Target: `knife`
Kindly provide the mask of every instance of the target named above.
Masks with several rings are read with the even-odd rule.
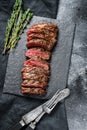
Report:
[[[19,130],[24,127],[28,127],[28,130],[34,130],[30,127],[27,125],[33,121],[33,120],[37,118],[38,114],[39,116],[41,112],[42,114],[43,108],[42,110],[42,105],[43,105],[49,102],[50,100],[47,101],[41,105],[38,107],[29,112],[23,116],[22,115],[22,119],[12,127],[7,130]]]
[[[53,97],[38,107],[29,112],[23,116],[22,117],[22,118],[18,123],[13,126],[14,127],[9,128],[9,130],[20,130],[21,128],[26,126],[30,123],[35,119],[39,116],[37,115],[41,115],[39,114],[43,112],[41,111],[43,111],[42,106],[47,103],[51,101],[49,100],[51,100],[55,97],[53,95]],[[31,130],[32,130],[32,129],[31,128]]]
[[[25,125],[25,124],[23,125],[23,122],[20,121],[20,122],[19,122],[12,127],[7,130],[23,130],[26,129],[26,130],[34,130],[30,127],[28,125]],[[25,128],[23,129],[23,128]],[[27,129],[26,129],[27,128]]]
[[[27,125],[34,120],[42,111],[42,105],[44,104],[41,105],[28,113],[23,116],[22,115],[22,119],[12,127],[7,130],[20,130],[22,128],[26,128],[28,126],[28,128],[28,130],[34,130],[30,127]]]
[[[22,115],[22,119],[15,125],[8,130],[20,130],[22,128],[27,128],[28,125],[28,130],[32,130],[34,129],[27,124],[30,124],[41,115],[42,112],[43,114],[43,106],[47,106],[45,105],[49,104],[53,102],[54,104],[54,102],[57,98],[59,95],[58,101],[60,101],[66,97],[70,94],[70,90],[67,88],[62,90],[59,92],[58,90],[53,96],[53,97],[38,107],[29,112],[23,116]]]

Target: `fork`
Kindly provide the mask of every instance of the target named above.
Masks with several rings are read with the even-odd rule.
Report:
[[[38,107],[29,112],[22,116],[21,120],[11,127],[10,130],[23,130],[20,128],[27,128],[27,130],[31,130],[35,129],[36,125],[40,120],[45,113],[51,114],[50,113],[57,104],[59,102],[65,98],[70,94],[70,90],[67,88],[65,89],[64,89],[59,92],[59,90],[55,93],[53,97]]]
[[[67,88],[62,90],[59,92],[58,90],[53,97],[53,98],[50,99],[50,102],[48,101],[49,102],[45,102],[47,103],[42,106],[43,111],[41,112],[43,113],[40,113],[36,119],[32,122],[29,124],[29,127],[33,129],[35,129],[36,125],[40,120],[45,113],[46,113],[50,114],[51,112],[57,104],[59,102],[65,98],[70,94],[70,90]],[[26,130],[27,130],[27,129],[26,128]]]

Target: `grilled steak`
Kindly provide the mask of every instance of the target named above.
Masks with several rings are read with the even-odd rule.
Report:
[[[34,39],[29,41],[28,41],[26,45],[28,48],[31,47],[40,47],[45,49],[46,50],[51,51],[52,50],[54,45],[55,45],[56,41],[57,40],[53,41],[47,41],[43,39]]]
[[[30,29],[27,33],[28,36],[32,34],[36,34],[40,35],[38,38],[41,36],[42,33],[45,37],[48,36],[55,39],[56,37],[57,39],[57,33],[53,32],[51,32],[48,30],[43,29],[43,30]]]
[[[43,39],[47,41],[48,42],[56,43],[54,42],[56,42],[56,38],[52,37],[49,35],[47,35],[43,33],[42,34],[40,33],[41,34],[37,33],[33,33],[29,35],[28,34],[27,41],[29,41],[35,39]]]
[[[27,41],[29,41],[33,39],[44,39],[45,40],[54,42],[54,41],[57,39],[47,34],[41,33],[31,33],[29,36],[28,34]]]
[[[32,75],[32,71],[31,73],[22,73],[22,79],[29,79],[27,80],[31,79],[41,81],[47,81],[48,79],[48,75],[47,77],[44,73],[42,74],[35,74],[33,73]]]
[[[46,94],[46,90],[45,90],[48,85],[48,81],[50,72],[50,68],[49,63],[45,60],[49,60],[51,56],[51,52],[50,52],[53,48],[56,43],[57,39],[57,34],[58,30],[57,25],[49,23],[41,23],[43,24],[38,24],[31,26],[31,27],[27,33],[27,43],[26,45],[28,49],[25,54],[26,57],[29,58],[28,60],[24,61],[24,67],[21,71],[23,81],[21,85],[21,92],[24,94],[29,94],[41,95],[41,96]]]
[[[26,73],[39,74],[44,74],[48,76],[50,74],[49,70],[45,71],[43,68],[35,66],[30,66],[28,67],[24,67],[21,71],[22,73]]]
[[[25,67],[30,66],[37,66],[42,68],[47,71],[49,70],[49,63],[45,61],[40,59],[34,59],[36,58],[33,59],[32,57],[31,59],[24,61],[24,65]]]
[[[43,82],[36,80],[32,79],[30,80],[26,79],[25,81],[24,79],[21,85],[21,86],[26,87],[41,88],[45,89],[47,86],[47,82],[43,81]]]
[[[30,30],[31,29],[41,30],[45,29],[53,32],[57,32],[57,25],[48,23],[40,23],[42,24],[38,24],[31,26]]]
[[[44,95],[46,94],[46,90],[39,88],[31,88],[21,87],[21,92],[24,94],[29,94],[30,96],[30,94],[43,96]]]
[[[42,39],[35,39],[28,41],[26,45],[28,48],[33,47],[40,47],[45,49],[49,51],[50,49],[47,44],[46,40]]]
[[[45,49],[39,48],[32,48],[28,50],[25,54],[25,56],[31,58],[35,56],[36,58],[36,56],[41,58],[45,60],[49,60],[51,55],[50,52],[43,50]]]

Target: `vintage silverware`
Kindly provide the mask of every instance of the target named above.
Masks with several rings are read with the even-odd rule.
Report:
[[[50,113],[54,108],[57,104],[59,102],[64,99],[70,94],[70,90],[67,88],[62,90],[60,91],[61,92],[57,91],[52,98],[43,104],[36,108],[31,111],[23,116],[22,117],[21,121],[19,121],[16,125],[9,129],[10,130],[20,130],[22,127],[27,126],[28,126],[27,129],[27,130],[31,130],[35,129],[36,125],[40,120],[45,113],[51,114]]]
[[[68,89],[64,89],[59,92],[58,90],[53,97],[55,97],[51,99],[50,102],[47,103],[42,105],[42,109],[43,109],[42,113],[40,113],[38,117],[32,122],[29,124],[29,128],[30,127],[33,129],[35,129],[36,125],[40,120],[45,113],[46,113],[50,114],[51,112],[57,104],[59,102],[64,99],[70,94],[70,90]]]

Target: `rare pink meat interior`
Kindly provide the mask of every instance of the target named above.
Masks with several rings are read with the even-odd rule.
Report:
[[[51,57],[53,47],[55,46],[57,39],[58,28],[56,24],[48,23],[39,23],[41,24],[37,24],[30,27],[27,33],[27,41],[26,45],[28,49],[25,54],[26,58],[27,58],[25,62],[24,60],[24,67],[21,71],[22,77],[21,90],[22,94],[31,95],[38,95],[42,96],[46,94],[47,92],[46,88],[47,88],[50,75],[50,65],[49,61]]]

